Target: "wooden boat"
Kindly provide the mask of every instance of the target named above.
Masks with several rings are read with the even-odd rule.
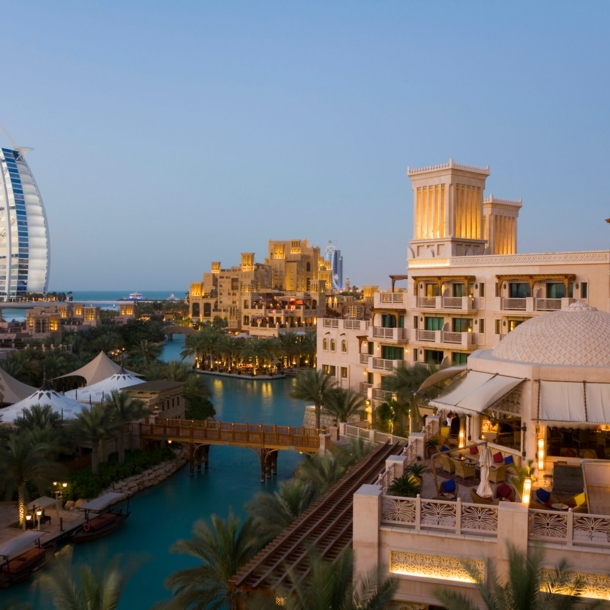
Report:
[[[40,545],[40,538],[46,533],[42,531],[30,531],[22,534],[0,545],[0,556],[6,561],[1,565],[0,578],[0,587],[5,588],[24,581],[32,576],[46,565],[54,555],[54,545],[50,545],[46,548]],[[32,548],[32,544],[37,545]]]
[[[77,544],[101,538],[116,530],[121,525],[126,521],[130,514],[128,508],[124,513],[123,510],[103,512],[111,505],[126,498],[125,494],[110,492],[83,505],[82,508],[85,512],[86,522],[75,531],[71,538],[72,542]],[[89,512],[100,512],[102,513],[90,519]]]

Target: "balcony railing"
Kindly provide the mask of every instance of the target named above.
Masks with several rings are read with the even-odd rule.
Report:
[[[392,360],[380,358],[373,358],[373,368],[378,369],[389,371],[393,371],[400,366],[405,364],[403,360]]]
[[[328,328],[338,328],[339,326],[339,319],[325,318],[323,320],[323,327]]]
[[[493,505],[486,505],[465,503],[460,500],[454,501],[430,500],[420,498],[406,498],[391,496],[382,496],[382,523],[400,527],[412,528],[416,530],[425,529],[450,531],[459,534],[477,534],[488,537],[496,537],[498,528],[498,507]]]
[[[527,298],[502,298],[502,310],[526,311],[527,307]]]
[[[475,333],[469,332],[432,331],[428,330],[417,330],[417,340],[423,342],[437,343],[438,344],[443,343],[459,345],[465,347],[477,344],[478,337]]]
[[[437,308],[437,302],[436,297],[417,297],[417,308]]]
[[[417,340],[420,341],[435,342],[436,338],[436,331],[422,330],[417,330]]]
[[[571,298],[536,298],[530,297],[512,298],[500,297],[500,309],[504,311],[523,311],[527,312],[542,311],[556,311],[569,306],[575,300]]]
[[[454,309],[464,311],[471,311],[479,309],[479,300],[473,297],[468,296],[464,297],[417,297],[417,308],[442,309]]]
[[[361,321],[359,320],[350,320],[348,319],[343,321],[343,327],[346,329],[356,330],[360,330],[361,328]]]
[[[392,399],[395,395],[393,392],[377,388],[373,388],[372,395],[373,399],[386,401]]]
[[[360,392],[363,396],[367,397],[368,395],[368,388],[372,388],[372,384],[364,382],[360,382]]]
[[[442,332],[442,338],[443,342],[448,343],[462,344],[462,337],[463,333],[459,332]]]
[[[389,339],[398,340],[407,340],[407,329],[403,328],[395,328],[373,327],[373,338]]]
[[[562,309],[562,298],[536,298],[535,302],[537,311],[554,311]]]
[[[370,357],[372,357],[368,354],[364,354],[362,352],[359,356],[360,364],[363,364],[368,366]]]
[[[556,544],[575,545],[588,545],[601,546],[610,548],[610,516],[604,515],[595,515],[584,513],[574,513],[571,509],[566,512],[530,509],[529,514],[529,538]]]
[[[404,303],[404,297],[407,293],[403,292],[393,293],[382,292],[380,295],[380,303]]]

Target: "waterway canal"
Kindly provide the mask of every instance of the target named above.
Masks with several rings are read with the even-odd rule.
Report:
[[[210,450],[210,464],[208,472],[190,478],[187,466],[174,476],[157,486],[136,494],[130,501],[131,516],[122,529],[103,539],[75,547],[75,562],[99,563],[121,552],[126,563],[139,569],[132,578],[119,606],[119,610],[148,610],[155,602],[169,596],[163,584],[167,576],[177,569],[197,564],[193,559],[169,553],[169,548],[177,539],[190,537],[193,523],[214,513],[225,518],[230,508],[239,516],[245,516],[243,505],[260,490],[273,491],[279,482],[289,479],[302,456],[295,452],[280,452],[278,460],[278,476],[266,484],[260,484],[258,458],[250,449],[212,446]],[[289,398],[289,392],[293,383],[292,379],[265,381],[242,380],[217,377],[207,377],[213,392],[213,400],[217,413],[217,419],[228,421],[290,425],[302,425],[303,403]],[[32,588],[25,585],[1,593],[0,607],[4,599],[14,596],[33,602],[35,610],[49,608]],[[178,359],[184,337],[177,337],[165,347],[161,357],[165,360]]]

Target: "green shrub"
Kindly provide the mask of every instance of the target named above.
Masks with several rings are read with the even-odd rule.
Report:
[[[416,497],[420,492],[420,485],[418,480],[408,472],[400,477],[396,478],[388,488],[387,493],[390,495],[404,497]]]
[[[93,474],[90,467],[69,474],[67,479],[68,485],[64,494],[64,500],[75,500],[79,498],[96,498],[102,490],[113,483],[141,473],[150,468],[165,461],[174,459],[175,455],[171,449],[166,447],[160,447],[149,451],[137,450],[126,452],[124,464],[118,464],[118,456],[116,452],[110,455],[108,461],[100,464],[98,476]]]

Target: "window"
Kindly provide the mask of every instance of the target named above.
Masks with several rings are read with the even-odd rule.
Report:
[[[346,340],[342,340],[341,345],[341,349],[342,353],[347,353],[348,349],[347,346],[347,342]]]
[[[368,344],[368,354],[370,355],[374,355],[374,343],[369,341]]]
[[[531,289],[530,284],[526,283],[521,283],[511,282],[509,285],[509,298],[524,298],[531,297]]]
[[[480,319],[479,322],[479,333],[483,334],[485,331],[485,321],[484,319]]]
[[[348,375],[348,371],[347,367],[341,367],[341,378],[343,379],[347,379]]]
[[[400,316],[399,317],[399,328],[404,328],[405,318],[405,317],[406,316],[402,315]]]
[[[452,361],[453,365],[463,365],[467,364],[467,360],[468,354],[464,353],[457,352],[453,352],[452,355]]]
[[[330,342],[330,351],[336,351],[336,343],[334,339],[331,339]]]
[[[306,272],[310,272],[311,270],[311,266],[310,262],[307,262],[306,265]]]
[[[322,365],[322,369],[323,373],[328,374],[329,374],[329,369],[330,369],[329,365]]]
[[[472,332],[473,328],[473,319],[457,318],[453,318],[453,332]]]
[[[435,283],[436,284],[434,284],[429,283],[425,285],[425,296],[428,297],[434,297],[439,296],[439,285]]]
[[[245,325],[249,325],[249,316],[245,315],[247,316],[244,316],[244,319],[243,324]]]
[[[453,286],[453,297],[461,297],[466,296],[465,289],[465,284],[463,283],[454,283]]]
[[[439,330],[443,330],[444,321],[444,317],[425,317],[425,330],[430,330],[434,331]]]
[[[547,298],[565,298],[565,285],[562,283],[547,283],[546,287],[547,289]]]
[[[192,306],[192,317],[199,317],[200,315],[200,304],[198,303],[193,303]]]
[[[323,350],[328,351],[328,339],[324,338],[326,339],[323,339]]]
[[[368,372],[367,375],[367,383],[371,384],[371,386],[374,382],[374,373],[370,372]]]
[[[236,291],[239,290],[239,279],[237,278],[231,278],[231,289],[232,291]]]
[[[500,333],[501,335],[501,320],[497,319],[495,321],[495,334],[499,335]]]
[[[413,327],[416,331],[418,328],[418,317],[417,315],[413,317]]]
[[[479,286],[479,296],[481,297],[485,297],[485,285],[484,283],[480,283]]]
[[[572,282],[570,282],[568,286],[568,296],[569,298],[573,298],[574,290],[574,283]]]
[[[585,299],[588,298],[588,283],[586,282],[582,282],[581,285],[581,292],[580,294],[581,298]]]
[[[244,303],[243,307],[244,309],[248,309],[249,307],[249,301],[245,300]]]
[[[382,358],[392,360],[404,360],[404,348],[399,347],[382,345],[381,348]]]
[[[389,314],[382,314],[382,318],[381,320],[383,329],[384,328],[395,328],[396,326],[396,316]]]
[[[440,365],[443,360],[443,351],[437,350],[425,350],[424,357],[425,355],[425,362],[429,364]]]
[[[329,365],[329,372],[330,376],[336,377],[336,367],[331,365],[330,367]]]
[[[204,317],[210,317],[211,315],[211,304],[209,303],[204,303],[203,306],[203,313]]]
[[[524,322],[524,320],[509,320],[508,323],[509,328],[509,332],[513,330],[518,326]]]

